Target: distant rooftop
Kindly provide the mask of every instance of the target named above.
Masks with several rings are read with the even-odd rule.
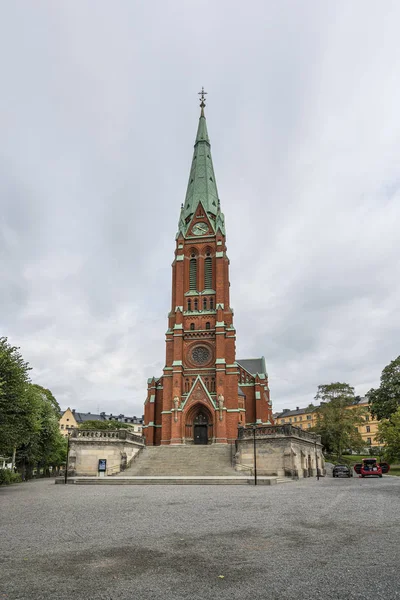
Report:
[[[72,408],[72,412],[75,418],[78,423],[83,423],[89,421],[115,421],[123,423],[143,424],[143,417],[129,416],[125,416],[124,414],[114,415],[112,413],[108,414],[104,412],[102,412],[99,414],[89,412],[87,413],[79,412]],[[64,414],[64,410],[62,414]]]

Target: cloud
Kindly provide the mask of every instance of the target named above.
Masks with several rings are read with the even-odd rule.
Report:
[[[16,344],[33,367],[32,379],[52,389],[62,406],[141,415],[148,376],[161,375],[165,353],[164,337],[170,305],[171,267],[180,205],[184,198],[198,116],[196,93],[204,84],[209,93],[207,116],[218,188],[226,218],[228,252],[231,262],[231,297],[238,334],[238,357],[266,355],[274,409],[309,404],[321,382],[349,381],[360,395],[378,384],[381,369],[399,353],[400,324],[399,223],[400,218],[398,41],[399,3],[333,3],[328,6],[312,0],[301,4],[255,1],[249,4],[203,1],[200,19],[197,3],[180,1],[139,4],[121,0],[116,6],[106,2],[70,4],[43,1],[32,6],[8,5],[0,36],[3,89],[0,99],[0,125],[3,132],[0,166],[1,331]]]

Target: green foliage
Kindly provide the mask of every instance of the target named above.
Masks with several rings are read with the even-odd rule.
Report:
[[[23,443],[17,448],[17,464],[25,478],[29,478],[35,466],[39,472],[42,468],[45,474],[49,472],[49,466],[58,466],[65,461],[66,451],[66,442],[60,432],[58,424],[59,416],[59,407],[51,392],[35,384],[28,384],[26,393],[31,405],[34,409],[35,417],[35,421],[34,426],[25,437]]]
[[[380,381],[380,387],[376,389],[372,388],[367,394],[372,415],[376,416],[378,420],[387,419],[400,408],[400,356],[399,356],[383,369]]]
[[[4,336],[0,340],[0,455],[11,456],[16,449],[16,463],[23,479],[30,478],[34,467],[48,474],[50,466],[59,466],[65,462],[66,452],[66,442],[60,433],[58,424],[60,408],[51,391],[36,384],[31,383],[28,374],[30,367],[23,359],[18,348],[10,345]]]
[[[35,425],[35,418],[34,411],[26,394],[26,389],[29,381],[28,372],[30,369],[29,365],[23,359],[18,348],[10,345],[5,337],[0,337],[0,453],[7,455],[12,453],[14,447],[18,446],[24,439],[27,434]]]
[[[14,483],[20,483],[22,479],[21,480],[21,476],[19,473],[15,473],[10,469],[0,469],[0,485],[8,485]]]
[[[312,430],[321,436],[322,443],[327,453],[337,455],[339,461],[341,461],[345,450],[360,450],[365,446],[357,426],[363,422],[363,415],[365,411],[363,408],[356,408],[349,410],[348,406],[354,403],[354,389],[349,384],[343,383],[331,383],[333,384],[319,385],[316,399],[322,401],[320,407],[316,410],[317,422],[315,426]]]
[[[335,399],[339,399],[343,401],[347,401],[347,404],[351,404],[354,403],[354,388],[349,385],[350,384],[337,382],[336,383],[326,384],[318,386],[318,390],[314,400],[321,402],[329,402]]]
[[[89,420],[80,424],[79,427],[80,429],[89,430],[112,430],[124,428],[130,429],[130,425],[127,423],[123,423],[116,421],[112,421],[114,420],[108,421]]]
[[[378,432],[376,436],[377,440],[384,444],[385,444],[384,453],[385,459],[389,462],[400,462],[400,408],[398,408],[396,412],[391,415],[390,419],[381,421],[378,426]]]

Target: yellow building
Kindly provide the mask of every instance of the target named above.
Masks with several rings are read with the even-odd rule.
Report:
[[[363,423],[358,426],[358,429],[362,437],[365,442],[365,447],[374,446],[380,446],[381,444],[376,441],[376,435],[378,431],[378,421],[370,414],[368,402],[366,398],[362,398],[358,404],[348,406],[349,410],[356,408],[365,408],[365,413],[363,417]]]
[[[291,424],[305,430],[310,429],[316,425],[317,421],[317,407],[300,408],[298,407],[294,410],[287,409],[279,413],[274,415],[275,424]],[[357,404],[349,405],[347,409],[352,410],[358,408],[364,408],[365,412],[363,419],[363,423],[357,427],[365,443],[365,447],[376,446],[381,445],[376,440],[376,436],[378,429],[378,421],[370,414],[368,402],[366,398],[361,398]]]
[[[103,412],[99,414],[78,412],[74,409],[67,408],[59,420],[59,427],[60,431],[63,436],[68,436],[71,430],[83,424],[87,421],[112,421],[124,423],[127,423],[131,432],[142,436],[143,418],[135,416],[131,417],[121,414],[117,415],[107,414]]]
[[[291,424],[305,430],[310,429],[316,424],[316,419],[315,408],[301,408],[297,407],[295,410],[286,409],[274,416],[275,422],[277,424]]]
[[[73,412],[69,407],[62,415],[59,421],[59,427],[60,431],[63,436],[68,436],[71,430],[78,427],[78,423],[75,417],[75,411]]]

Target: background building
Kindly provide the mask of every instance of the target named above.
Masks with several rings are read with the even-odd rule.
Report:
[[[127,423],[131,432],[132,432],[142,436],[143,418],[134,416],[132,417],[126,416],[122,414],[117,415],[102,413],[98,414],[78,412],[74,409],[67,408],[62,415],[59,421],[59,427],[62,435],[67,436],[71,430],[77,427],[87,421],[116,421],[122,423]]]
[[[298,407],[294,410],[286,409],[279,413],[274,414],[275,424],[281,424],[289,423],[302,429],[310,429],[316,425],[317,421],[317,411],[320,406],[310,406],[306,408],[300,408]],[[378,431],[378,421],[371,415],[367,398],[361,397],[359,401],[347,406],[348,410],[352,410],[356,408],[364,408],[363,423],[357,427],[365,443],[366,448],[373,446],[380,446],[375,437]]]

